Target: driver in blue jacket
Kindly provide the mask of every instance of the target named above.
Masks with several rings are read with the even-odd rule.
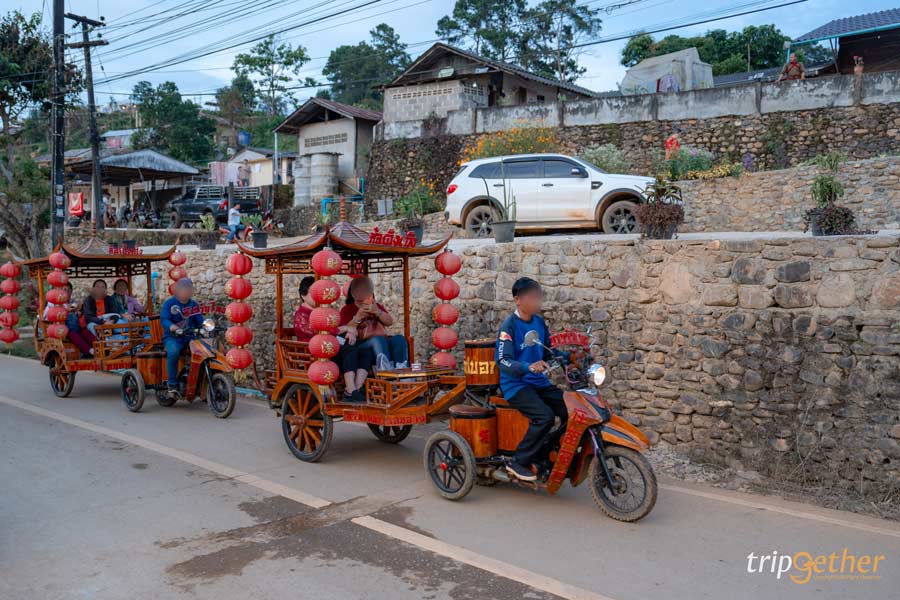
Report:
[[[516,311],[504,320],[499,330],[495,355],[500,371],[500,387],[507,402],[528,417],[530,424],[526,433],[517,448],[512,461],[507,466],[507,472],[522,481],[535,481],[536,476],[530,467],[544,450],[556,416],[560,417],[563,426],[568,421],[562,390],[551,383],[546,374],[549,367],[547,361],[552,358],[549,331],[543,318],[539,315],[542,306],[543,294],[540,284],[532,279],[524,277],[517,280],[511,289],[516,305]],[[533,331],[540,343],[525,345],[525,336]]]
[[[192,336],[187,330],[201,327],[204,319],[198,303],[192,298],[194,286],[191,279],[185,277],[177,281],[173,287],[173,296],[167,299],[163,304],[160,311],[160,321],[163,331],[163,342],[167,357],[167,385],[169,394],[178,390],[178,368],[180,356],[183,350],[189,343]]]

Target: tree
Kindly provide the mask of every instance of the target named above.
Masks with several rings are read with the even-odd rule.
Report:
[[[391,81],[409,65],[411,59],[406,51],[406,45],[402,43],[393,28],[385,24],[380,24],[370,31],[371,42],[361,42],[353,46],[347,45],[340,46],[332,51],[322,72],[329,80],[331,88],[326,97],[347,104],[380,110],[384,96],[377,86]]]
[[[231,129],[235,130],[237,124],[252,115],[255,104],[256,91],[251,80],[244,75],[237,75],[232,81],[230,85],[219,89],[216,93],[216,105],[221,116],[227,120]]]
[[[48,170],[40,168],[30,157],[22,156],[17,161],[12,177],[0,179],[0,226],[4,229],[7,240],[13,252],[18,256],[25,258],[33,258],[46,254],[47,233],[50,222],[50,175]]]
[[[189,101],[184,101],[175,83],[165,82],[154,89],[149,82],[143,81],[135,85],[131,96],[139,106],[142,127],[135,135],[132,142],[135,148],[150,147],[161,151],[179,160],[195,164],[212,159],[214,149],[212,137],[215,130],[215,125],[212,119],[201,115],[199,106]]]
[[[301,67],[310,60],[303,46],[292,47],[289,43],[279,43],[274,35],[268,37],[252,48],[248,54],[238,54],[234,59],[233,69],[237,74],[251,79],[262,94],[261,102],[266,113],[272,116],[282,114],[286,111],[288,102],[293,100],[294,96],[288,85],[292,80],[292,75],[297,75]],[[306,85],[315,85],[314,81],[307,78]]]
[[[503,61],[511,61],[520,47],[521,33],[520,20],[527,8],[525,0],[456,0],[452,13],[441,18],[437,24],[436,35],[451,44],[470,49],[477,54]]]
[[[522,20],[523,26],[519,43],[519,65],[539,75],[572,82],[587,70],[579,66],[578,58],[582,50],[574,47],[585,39],[595,36],[601,31],[601,21],[598,16],[599,10],[577,4],[577,0],[546,0],[532,9],[525,11]]]

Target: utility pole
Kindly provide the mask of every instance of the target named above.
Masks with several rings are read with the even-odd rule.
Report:
[[[82,32],[82,42],[69,44],[65,46],[72,49],[83,48],[84,52],[85,72],[88,99],[92,166],[92,214],[96,231],[102,231],[105,223],[105,208],[102,201],[102,185],[100,167],[99,144],[99,135],[96,120],[96,111],[90,53],[90,48],[109,44],[106,40],[96,40],[92,42],[89,38],[90,28],[106,26],[104,22],[91,19],[70,13],[66,13],[64,17],[81,24]]]
[[[53,9],[53,44],[54,80],[52,98],[52,122],[53,126],[52,145],[51,186],[51,239],[53,248],[62,242],[64,233],[65,207],[64,156],[65,79],[64,50],[64,0],[54,0]]]

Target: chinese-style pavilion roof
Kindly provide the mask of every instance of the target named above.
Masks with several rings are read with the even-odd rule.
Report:
[[[130,253],[126,250],[121,250],[121,253],[112,251],[109,243],[98,237],[94,236],[80,243],[70,244],[61,243],[53,251],[62,251],[71,258],[72,266],[104,266],[127,265],[166,260],[176,249],[175,245],[161,253]],[[24,264],[30,268],[39,267],[49,267],[49,256],[25,260]]]
[[[342,221],[295,243],[264,249],[257,249],[238,243],[241,251],[252,257],[266,259],[293,258],[311,256],[328,245],[340,254],[346,254],[361,257],[392,256],[420,256],[432,254],[442,249],[449,242],[450,237],[425,244],[409,245],[409,238],[391,230],[379,231],[377,227],[370,232],[344,221]],[[385,238],[391,233],[390,242]],[[400,245],[396,244],[399,237]]]

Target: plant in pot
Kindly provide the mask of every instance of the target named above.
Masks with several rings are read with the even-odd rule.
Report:
[[[514,241],[516,225],[516,202],[515,195],[510,188],[509,180],[506,176],[504,163],[501,159],[500,166],[502,197],[497,199],[500,206],[489,206],[477,232],[475,232],[476,237],[484,237],[493,234],[496,243],[508,243]],[[486,179],[481,177],[487,196],[493,197],[487,183]]]
[[[243,225],[248,229],[250,229],[250,234],[252,238],[253,248],[267,248],[267,243],[268,233],[262,230],[262,216],[259,214],[252,214],[250,215],[244,215],[241,219]]]
[[[215,249],[217,242],[217,236],[218,226],[214,216],[210,214],[205,214],[200,216],[200,226],[201,232],[198,236],[198,249],[207,250]]]
[[[395,209],[397,213],[401,218],[397,225],[404,233],[413,232],[417,243],[421,243],[424,235],[424,221],[423,216],[425,203],[421,190],[415,189],[410,193],[397,199],[395,203]]]
[[[845,207],[839,206],[835,203],[844,195],[844,189],[833,173],[820,173],[813,178],[811,189],[811,194],[816,206],[812,209],[807,210],[804,215],[805,230],[810,230],[814,236],[833,235],[844,235],[852,233],[856,230],[855,216],[851,210]]]
[[[644,237],[651,239],[670,239],[674,238],[678,225],[684,222],[684,214],[682,193],[681,188],[670,181],[662,174],[658,174],[655,181],[649,184],[644,191],[645,201],[636,209],[635,216],[642,227]]]

